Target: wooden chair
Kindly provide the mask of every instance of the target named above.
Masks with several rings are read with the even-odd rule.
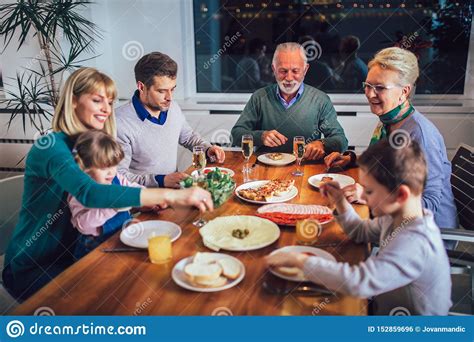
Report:
[[[24,176],[20,175],[5,179],[0,180],[0,233],[1,237],[0,242],[0,275],[3,267],[4,254],[9,243],[14,229],[17,223],[22,202],[22,198],[24,183]],[[12,309],[17,305],[16,301],[12,298],[3,286],[1,276],[0,279],[0,314],[4,314]]]
[[[470,295],[470,313],[474,315],[474,253],[471,252],[474,250],[474,205],[473,201],[474,193],[474,154],[472,146],[461,144],[452,160],[452,171],[451,180],[452,188],[456,204],[460,228],[458,229],[441,229],[442,239],[447,240],[462,242],[461,246],[467,246],[466,250],[460,250],[459,246],[456,250],[447,250],[452,269],[453,291],[453,303],[455,308],[459,301],[459,296],[465,298]],[[467,285],[470,277],[470,286]]]

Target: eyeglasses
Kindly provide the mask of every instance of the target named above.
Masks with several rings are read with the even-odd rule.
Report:
[[[399,87],[403,87],[399,85],[383,86],[385,85],[373,85],[367,82],[362,82],[363,90],[364,88],[365,92],[369,91],[369,89],[371,89],[376,93],[374,94],[378,94],[382,93],[387,90]]]

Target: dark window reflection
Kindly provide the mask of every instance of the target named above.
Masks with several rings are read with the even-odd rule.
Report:
[[[316,1],[264,1],[240,1],[194,0],[194,15],[197,86],[198,92],[221,92],[228,93],[251,92],[274,81],[271,65],[273,52],[277,44],[288,41],[300,42],[306,49],[310,66],[304,82],[330,93],[362,93],[361,84],[367,73],[367,63],[378,50],[392,46],[398,46],[414,52],[418,57],[421,71],[416,90],[417,94],[463,94],[472,17],[472,1],[451,2],[447,0],[427,1],[338,1],[334,0]]]

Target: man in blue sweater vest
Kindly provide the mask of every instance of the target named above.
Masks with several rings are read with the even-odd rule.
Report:
[[[235,145],[239,145],[242,135],[249,134],[253,135],[254,144],[263,152],[283,152],[292,153],[294,136],[305,136],[306,146],[304,158],[308,160],[320,160],[327,154],[336,151],[345,151],[347,147],[347,141],[343,129],[337,120],[337,114],[328,96],[320,90],[303,83],[305,75],[309,67],[304,49],[299,43],[284,43],[277,46],[273,58],[272,67],[277,83],[257,90],[251,97],[233,128],[231,133]]]
[[[117,131],[117,139],[126,155],[119,165],[119,172],[129,180],[147,187],[158,187],[179,188],[179,182],[189,176],[181,172],[176,172],[177,164],[178,144],[192,151],[193,147],[198,145],[205,146],[207,150],[207,157],[223,164],[225,157],[225,153],[220,147],[211,145],[189,126],[178,104],[172,100],[173,94],[176,87],[177,71],[177,63],[168,56],[159,52],[153,52],[142,57],[135,66],[135,75],[137,87],[131,101],[116,109]]]

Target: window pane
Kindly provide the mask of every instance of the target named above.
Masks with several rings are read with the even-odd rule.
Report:
[[[198,92],[215,92],[232,93],[251,92],[274,81],[271,65],[272,54],[277,44],[288,41],[300,42],[306,49],[310,66],[304,82],[329,93],[362,93],[361,82],[365,80],[367,64],[378,50],[392,46],[398,46],[414,52],[419,59],[420,73],[416,90],[416,94],[463,94],[472,17],[472,5],[470,1],[451,2],[447,0],[427,1],[340,1],[332,0],[318,1],[284,0],[270,1],[194,0],[194,7],[196,79]]]

